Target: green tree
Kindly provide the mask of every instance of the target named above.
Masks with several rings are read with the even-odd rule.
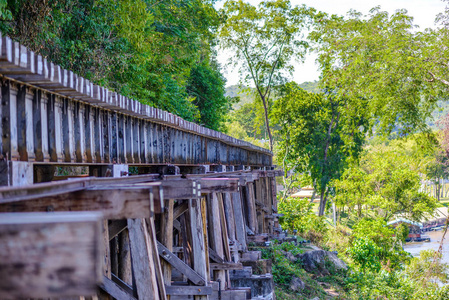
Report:
[[[323,215],[329,193],[329,183],[334,179],[339,178],[345,167],[348,158],[357,158],[362,149],[362,145],[364,141],[364,121],[363,116],[353,116],[348,113],[347,103],[345,99],[338,98],[331,94],[319,94],[309,93],[303,90],[295,83],[287,83],[284,88],[281,97],[275,102],[272,113],[275,123],[281,127],[279,134],[282,139],[279,143],[280,151],[279,156],[284,158],[287,163],[287,169],[295,168],[296,172],[310,174],[314,187],[321,193],[319,215]]]
[[[202,125],[215,130],[222,130],[226,115],[231,108],[231,104],[236,101],[236,98],[226,97],[225,94],[225,85],[226,81],[215,62],[210,63],[205,60],[202,64],[198,65],[191,69],[190,75],[187,87],[187,91],[191,97],[195,97],[194,104],[198,107],[200,114],[200,121]]]
[[[17,0],[7,2],[5,14],[10,13],[11,18],[1,18],[0,23],[0,30],[53,62],[90,80],[141,102],[161,108],[176,114],[190,121],[199,121],[201,115],[206,116],[209,106],[200,105],[198,97],[194,97],[185,88],[194,81],[199,66],[208,66],[211,58],[216,30],[220,22],[220,16],[213,6],[214,0],[139,0],[135,1],[127,0],[75,0],[47,1]],[[222,107],[224,88],[211,80],[207,90],[218,102],[215,108]],[[218,81],[223,79],[218,77],[216,68],[211,74]],[[223,119],[217,118],[218,124]],[[218,113],[224,112],[217,108]]]
[[[351,167],[347,168],[341,177],[334,181],[336,203],[341,207],[358,207],[358,217],[362,217],[362,209],[366,210],[364,216],[381,216],[386,223],[399,214],[407,219],[419,221],[428,214],[433,214],[437,204],[436,199],[421,191],[421,183],[425,176],[424,172],[427,166],[414,163],[412,157],[408,155],[408,151],[401,141],[392,141],[389,146],[382,144],[367,147],[365,151],[358,162],[354,162]],[[425,157],[421,156],[420,160],[425,161]]]
[[[223,12],[226,17],[226,21],[221,27],[219,35],[221,47],[233,51],[233,56],[229,59],[234,66],[239,66],[241,82],[247,85],[254,85],[259,100],[263,106],[264,120],[270,143],[270,149],[273,150],[273,139],[269,119],[272,91],[273,87],[285,82],[285,75],[293,71],[292,58],[302,59],[306,52],[308,45],[303,36],[303,31],[308,27],[310,17],[315,10],[304,7],[292,7],[289,0],[282,0],[262,1],[257,8],[241,0],[236,1],[226,1],[223,8]]]
[[[319,56],[318,60],[322,73],[322,85],[338,87],[336,93],[343,95],[353,102],[352,106],[365,110],[370,122],[370,127],[373,131],[387,133],[395,131],[401,134],[408,134],[415,131],[424,131],[428,128],[425,122],[435,108],[437,100],[447,94],[448,88],[443,79],[442,62],[447,60],[447,28],[419,31],[413,20],[404,9],[390,15],[375,6],[367,16],[351,10],[347,18],[336,16],[323,17],[310,37],[316,42],[315,48]],[[370,99],[365,103],[357,105],[360,98]]]

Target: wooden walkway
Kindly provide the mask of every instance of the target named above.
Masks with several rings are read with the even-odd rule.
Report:
[[[247,252],[248,242],[275,237],[279,229],[276,196],[276,176],[282,176],[282,171],[272,168],[272,152],[189,122],[169,113],[144,105],[95,85],[83,78],[50,62],[3,36],[0,40],[0,70],[2,87],[0,113],[2,119],[0,151],[0,210],[0,299],[220,299],[271,299],[273,289],[271,275],[253,276],[250,267],[244,267],[245,260],[260,261],[260,254]],[[55,181],[55,168],[62,166],[85,166],[89,177],[71,178],[70,174],[61,181]],[[244,270],[238,274],[249,280],[271,282],[267,291],[233,284],[235,270]]]

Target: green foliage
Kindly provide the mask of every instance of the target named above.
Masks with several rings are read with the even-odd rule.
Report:
[[[304,233],[312,229],[310,225],[312,217],[315,215],[312,209],[313,204],[306,199],[288,197],[288,198],[281,200],[278,204],[278,208],[279,212],[285,216],[280,217],[280,223],[283,229],[287,229],[291,234],[295,229],[300,233]]]
[[[0,21],[1,30],[51,61],[90,80],[136,100],[161,108],[178,115],[190,121],[198,121],[207,126],[216,129],[221,128],[223,120],[230,99],[224,97],[224,79],[219,72],[219,67],[211,63],[215,34],[221,18],[213,6],[214,1],[204,0],[166,0],[162,1],[154,0],[121,1],[113,0],[82,0],[42,1],[19,0],[6,2],[5,14],[11,12],[11,18],[4,17]],[[0,1],[0,12],[3,12],[2,3]]]
[[[379,271],[381,267],[380,254],[382,251],[371,239],[362,237],[357,239],[353,243],[352,247],[348,251],[351,257],[355,264],[359,265],[362,270],[366,270],[366,269],[375,271]]]
[[[322,73],[322,85],[338,87],[336,93],[343,95],[351,101],[353,106],[364,112],[370,121],[370,127],[373,131],[387,133],[394,131],[404,134],[427,130],[426,121],[436,106],[436,102],[447,94],[447,83],[443,82],[447,75],[447,66],[440,62],[448,57],[446,44],[448,35],[447,27],[434,30],[419,31],[405,10],[400,10],[391,15],[375,6],[367,16],[355,11],[350,11],[347,18],[336,16],[323,17],[310,37],[314,40],[319,57],[318,59]],[[369,102],[359,103],[361,98],[369,99]]]
[[[298,7],[292,7],[290,1],[284,0],[261,1],[257,8],[241,0],[235,1],[228,0],[223,7],[223,12],[226,16],[226,20],[220,29],[219,35],[221,46],[232,51],[231,63],[239,68],[242,84],[254,85],[257,98],[263,108],[263,118],[270,142],[270,149],[273,149],[273,139],[270,129],[269,118],[272,88],[285,82],[285,75],[293,72],[292,58],[303,59],[309,44],[304,39],[304,31],[308,26],[315,11],[304,6]]]
[[[307,273],[302,267],[302,264],[300,260],[292,261],[286,258],[285,253],[289,252],[293,255],[301,254],[308,250],[289,243],[284,243],[279,245],[275,244],[261,249],[263,259],[271,259],[273,264],[272,272],[275,285],[276,299],[310,299],[314,297],[318,297],[322,299],[327,296],[327,294],[320,283],[316,280],[315,275]],[[331,267],[329,267],[330,274],[319,279],[328,284],[326,285],[331,286],[336,290],[343,293],[344,279],[345,274],[336,271]],[[291,281],[295,277],[300,279],[305,283],[306,288],[300,291],[294,292],[289,289]]]
[[[367,148],[359,160],[354,162],[343,173],[340,179],[332,183],[335,188],[335,200],[338,207],[347,207],[349,211],[356,212],[357,218],[373,215],[382,216],[385,221],[390,221],[395,215],[400,214],[406,218],[419,221],[425,215],[434,211],[437,204],[436,199],[420,191],[422,177],[433,159],[432,155],[428,155],[429,151],[415,151],[417,144],[412,141],[397,141],[389,142],[389,145],[381,144]]]
[[[207,127],[216,130],[221,130],[227,113],[231,108],[231,103],[237,99],[232,99],[225,96],[225,79],[221,73],[216,63],[210,64],[206,61],[203,61],[203,63],[192,68],[190,74],[187,90],[190,96],[195,97],[193,102],[200,112],[200,122]]]
[[[392,269],[399,268],[400,264],[408,261],[410,255],[403,251],[402,246],[402,237],[397,237],[398,231],[395,229],[388,227],[385,221],[381,218],[373,219],[369,219],[363,218],[354,227],[352,237],[354,239],[348,250],[349,254],[356,264],[362,268],[362,270],[368,269],[372,271],[379,271],[381,266],[383,266],[388,269]]]
[[[280,126],[279,134],[281,138],[279,145],[279,156],[283,158],[287,169],[295,168],[296,172],[308,173],[314,183],[314,188],[320,192],[321,198],[319,215],[323,215],[328,193],[328,185],[331,180],[339,178],[349,158],[357,158],[362,149],[365,135],[363,130],[364,120],[363,116],[352,115],[347,112],[347,103],[345,99],[336,98],[333,93],[321,94],[308,93],[299,87],[296,83],[292,82],[285,85],[282,90],[280,98],[275,102],[272,113],[274,122]]]

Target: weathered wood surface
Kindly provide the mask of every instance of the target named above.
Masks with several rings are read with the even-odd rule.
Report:
[[[153,255],[154,255],[151,244],[152,242],[149,236],[147,227],[144,219],[128,219],[128,228],[130,236],[131,246],[131,256],[137,291],[139,299],[152,300],[156,300],[160,299],[159,296],[158,287],[156,277],[156,272],[153,260]]]
[[[202,287],[194,286],[168,286],[166,287],[167,293],[168,295],[179,296],[201,295],[204,296],[213,294],[212,293],[212,288],[208,286],[200,286]]]
[[[239,181],[239,179],[235,178],[202,178],[200,181],[201,187],[201,191],[202,193],[225,192],[234,192],[238,191]]]
[[[231,197],[232,201],[234,215],[235,227],[235,232],[236,238],[242,246],[242,250],[246,251],[246,236],[245,223],[243,210],[242,203],[241,195],[240,191],[235,193],[231,193]]]
[[[205,236],[203,228],[202,206],[201,204],[202,200],[196,199],[189,199],[189,211],[191,231],[192,249],[193,261],[192,259],[193,268],[201,277],[206,278],[208,277],[207,258],[208,258],[205,239]],[[195,296],[195,300],[206,300],[208,296]]]
[[[201,286],[206,284],[205,278],[191,268],[181,260],[174,254],[168,250],[165,246],[158,242],[157,245],[159,254],[164,260],[175,268],[183,274],[192,282],[197,285]]]
[[[220,258],[224,260],[223,231],[219,206],[219,202],[217,193],[213,193],[209,195],[207,200],[208,209],[208,218],[209,242],[210,246]],[[215,281],[220,281],[223,285],[226,281],[225,271],[220,270],[214,270],[213,272]]]
[[[174,199],[168,199],[165,203],[165,211],[161,217],[161,241],[164,246],[171,252],[173,251],[173,232],[174,210]],[[171,270],[171,266],[168,262],[161,261],[161,263],[163,270],[164,281],[166,285],[171,285],[171,277],[172,273]]]
[[[101,215],[97,213],[44,213],[16,214],[0,214],[0,299],[59,297],[68,296],[93,295],[96,291],[96,285],[101,279],[101,263],[102,235],[100,221]]]
[[[96,85],[68,70],[65,70],[30,51],[18,43],[13,43],[8,37],[0,36],[0,73],[2,77],[2,91],[1,95],[3,107],[0,113],[3,121],[2,126],[1,153],[10,162],[20,161],[45,163],[122,164],[146,165],[151,164],[182,164],[186,165],[207,164],[215,164],[220,167],[231,165],[271,166],[272,155],[270,151],[187,121],[170,113],[143,104]],[[11,174],[4,173],[5,184],[22,184],[28,180],[17,180],[13,183],[12,178],[19,179],[14,168]]]
[[[214,270],[239,270],[243,269],[243,265],[240,263],[225,262],[221,263],[211,263],[211,269]]]
[[[109,222],[108,228],[109,236],[109,240],[113,239],[116,236],[127,228],[127,220],[125,219],[121,219],[123,220],[113,220]]]
[[[138,300],[135,298],[130,294],[111,280],[105,276],[103,278],[102,284],[101,282],[100,287],[110,295],[116,299],[125,300]]]
[[[7,202],[0,200],[0,212],[34,212],[57,211],[101,211],[106,219],[144,218],[149,216],[151,212],[150,207],[150,194],[153,193],[154,205],[154,213],[161,213],[161,200],[157,197],[159,189],[159,183],[152,183],[153,186],[133,188],[129,187],[125,188],[116,187],[107,188],[103,187],[92,189],[84,190],[66,194],[59,194],[54,196],[37,199]],[[153,189],[157,190],[154,193]]]

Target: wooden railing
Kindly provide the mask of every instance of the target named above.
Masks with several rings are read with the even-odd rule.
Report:
[[[59,164],[116,164],[141,166],[166,164],[185,165],[211,165],[270,167],[272,162],[272,153],[265,149],[195,124],[165,111],[143,104],[99,86],[72,72],[50,62],[7,37],[0,35],[0,70],[2,90],[1,95],[1,130],[0,151],[3,156],[4,166],[0,166],[0,185],[19,185],[30,183],[31,179],[29,164],[5,162],[17,162]]]

